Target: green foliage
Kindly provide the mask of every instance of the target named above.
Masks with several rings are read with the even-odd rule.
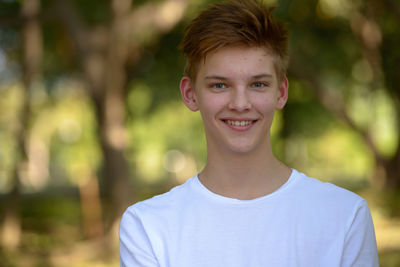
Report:
[[[374,75],[372,67],[366,59],[361,40],[354,32],[354,12],[364,12],[369,4],[364,1],[323,0],[295,1],[268,1],[272,5],[278,5],[275,16],[287,22],[290,32],[291,52],[293,59],[305,65],[329,91],[342,95],[347,112],[357,127],[372,132],[373,139],[380,153],[386,157],[391,157],[398,147],[398,119],[395,107],[399,101],[392,97],[396,85],[391,77],[399,76],[396,66],[399,56],[395,47],[399,40],[395,15],[381,5],[376,4],[377,11],[387,15],[377,18],[382,34],[382,64],[386,79],[376,86],[371,81]],[[138,64],[129,65],[128,90],[126,101],[127,121],[131,143],[129,158],[133,169],[141,165],[134,159],[145,158],[146,151],[158,151],[157,176],[164,176],[161,162],[166,152],[176,148],[190,154],[201,167],[204,162],[204,137],[198,134],[201,124],[198,116],[188,117],[181,121],[172,115],[179,109],[179,115],[189,113],[175,103],[180,99],[178,85],[184,64],[184,60],[177,49],[184,27],[185,21],[144,49]],[[84,93],[70,98],[68,91],[73,90],[74,86],[59,88],[59,80],[76,79],[75,73],[79,70],[73,40],[61,21],[57,20],[50,22],[43,20],[44,48],[43,75],[44,91],[33,94],[35,103],[32,121],[32,134],[39,136],[51,147],[50,164],[55,176],[70,177],[84,165],[96,170],[100,166],[101,158],[97,142],[96,125],[90,101]],[[343,155],[327,154],[314,145],[328,141],[347,147],[342,151],[363,151],[345,154],[352,159],[361,156],[363,164],[372,164],[372,156],[363,145],[357,145],[349,134],[352,130],[342,126],[342,120],[320,103],[309,81],[296,76],[290,78],[290,97],[283,116],[276,120],[281,125],[274,135],[276,153],[285,161],[302,167],[293,160],[299,157],[291,156],[285,144],[296,143],[299,137],[305,140],[312,140],[312,149],[307,145],[312,162],[320,164],[320,170],[324,165],[342,166]],[[18,104],[18,97],[10,98],[13,86],[2,83],[2,88],[1,118],[2,128],[0,139],[3,148],[1,154],[1,175],[5,176],[10,165],[13,146],[12,133],[13,117]],[[19,24],[12,24],[0,30],[0,47],[6,61],[0,76],[11,71],[16,79],[19,75],[15,70],[22,68],[14,64],[21,59],[19,44],[22,39],[18,33]],[[78,13],[89,27],[106,26],[111,20],[110,1],[91,1],[74,0]],[[19,15],[20,2],[16,1],[2,1],[0,16]],[[191,1],[185,19],[189,19],[212,1]],[[43,12],[51,12],[53,5],[52,1],[43,1]],[[362,173],[365,179],[372,167],[365,166]],[[136,1],[133,5],[140,6],[149,1]],[[331,177],[340,176],[342,170],[338,167],[338,172]],[[354,133],[355,139],[361,140],[361,136]],[[354,175],[358,177],[361,173],[355,171]],[[336,131],[335,137],[329,134]]]
[[[7,17],[11,15],[12,14],[17,14],[19,11],[20,5],[19,1],[13,0],[3,0],[1,1],[0,2],[0,17]]]
[[[198,167],[204,165],[205,155],[205,145],[204,134],[202,130],[202,123],[199,114],[191,113],[180,101],[171,102],[166,105],[160,105],[157,110],[151,113],[135,119],[129,126],[129,130],[131,138],[131,148],[132,154],[128,157],[135,160],[135,164],[138,176],[144,179],[151,180],[158,180],[165,177],[166,169],[164,164],[166,153],[171,150],[180,150],[188,159],[193,157],[196,161]],[[193,175],[199,170],[195,168],[191,170]],[[136,90],[141,90],[140,87],[132,90],[132,94],[135,94]]]
[[[14,129],[20,126],[17,119],[17,112],[20,108],[21,104],[19,100],[22,94],[22,89],[20,84],[13,84],[8,88],[0,88],[0,148],[0,192],[4,192],[8,190],[10,181],[9,177],[12,175],[12,167],[18,159],[15,149],[16,143],[14,136]]]
[[[90,174],[95,172],[100,166],[102,158],[97,138],[95,118],[89,101],[82,91],[73,87],[73,83],[71,88],[61,89],[62,94],[59,98],[58,105],[54,107],[53,115],[53,119],[56,123],[52,140],[52,144],[55,163],[60,167],[60,170],[65,170],[71,183],[75,185],[84,182],[81,180],[90,178]]]
[[[368,133],[380,156],[390,161],[399,149],[399,114],[400,40],[398,17],[383,1],[307,0],[273,0],[265,2],[279,6],[275,11],[276,16],[286,22],[290,32],[290,51],[293,68],[304,70],[307,75],[300,75],[290,68],[288,73],[290,82],[289,101],[283,111],[277,112],[272,129],[272,141],[274,153],[287,164],[312,176],[355,189],[366,188],[375,172],[375,156],[362,132]],[[127,65],[126,120],[128,147],[126,154],[132,172],[131,183],[143,186],[138,189],[137,199],[166,191],[172,184],[180,183],[203,167],[206,159],[206,146],[200,114],[189,111],[180,100],[179,83],[185,62],[177,48],[187,22],[204,7],[217,0],[191,0],[182,22],[169,32],[150,40],[137,51],[140,55],[138,61],[133,60]],[[39,171],[39,177],[22,180],[23,191],[37,192],[42,196],[47,191],[59,190],[60,196],[74,189],[88,177],[87,173],[100,171],[103,165],[96,114],[84,80],[74,40],[62,21],[54,13],[54,1],[44,0],[42,4],[41,22],[44,46],[41,81],[31,91],[31,113],[28,134],[32,152],[43,166],[47,165],[48,173]],[[0,194],[9,191],[10,169],[17,160],[14,131],[19,125],[18,118],[23,89],[21,83],[23,69],[21,43],[20,1],[4,0],[0,2]],[[37,254],[51,250],[54,244],[73,246],[75,241],[83,238],[80,232],[80,210],[76,198],[49,198],[42,200],[28,198],[23,209],[24,248],[34,247]],[[108,27],[112,18],[109,0],[73,0],[79,14],[88,28]],[[359,14],[376,21],[382,39],[377,51],[380,71],[377,71],[355,27]],[[328,108],[321,100],[332,95],[340,97],[331,100],[347,114],[354,125],[350,126],[340,113]],[[399,260],[395,253],[383,253],[382,266],[397,266]],[[393,197],[385,204],[392,212],[387,216],[398,216],[398,197]],[[0,251],[0,261],[12,266],[16,261]],[[135,8],[149,2],[149,0],[132,1]],[[47,266],[45,259],[37,264]],[[321,87],[317,91],[316,83]]]
[[[321,0],[304,2],[303,1],[269,1],[271,5],[277,5],[276,16],[286,22],[291,32],[290,39],[292,57],[306,65],[328,89],[343,95],[346,108],[352,120],[361,128],[367,130],[372,129],[373,139],[382,154],[389,158],[397,149],[398,120],[394,106],[396,102],[392,100],[384,85],[377,91],[371,90],[371,67],[364,57],[360,40],[352,31],[352,12],[365,9],[367,5],[364,1]],[[180,97],[178,87],[184,64],[184,60],[177,49],[187,20],[213,1],[192,1],[184,21],[157,41],[149,43],[137,64],[128,66],[129,84],[126,102],[128,132],[130,141],[129,158],[133,169],[139,170],[145,156],[154,153],[156,168],[148,167],[154,172],[152,176],[143,172],[139,176],[168,177],[162,163],[166,152],[173,149],[180,150],[194,158],[200,167],[204,162],[204,137],[199,133],[201,128],[200,116],[181,115],[190,113],[177,103]],[[59,87],[59,81],[71,79],[78,68],[73,40],[59,20],[50,23],[43,21],[44,49],[43,73],[45,93],[33,94],[39,97],[34,112],[32,133],[42,137],[51,148],[50,160],[52,176],[75,177],[74,173],[86,166],[90,169],[98,169],[102,158],[97,143],[96,124],[90,101],[83,93],[70,98],[69,92],[74,86]],[[371,155],[365,146],[357,145],[349,134],[351,130],[342,126],[341,122],[319,102],[312,89],[313,85],[297,77],[290,77],[290,98],[283,115],[275,120],[279,125],[273,135],[275,153],[283,160],[301,168],[307,168],[298,157],[290,154],[287,144],[295,144],[300,138],[305,141],[312,169],[324,169],[328,166],[334,166],[338,173],[331,173],[330,177],[341,177],[344,154],[350,165],[365,164],[364,171],[355,171],[344,176],[368,177],[371,170]],[[396,59],[394,45],[398,39],[395,17],[385,10],[388,16],[379,18],[383,36],[382,54],[384,71],[390,76],[396,75]],[[74,4],[83,20],[89,27],[106,26],[111,18],[110,1],[88,1],[74,0]],[[0,44],[8,62],[19,60],[17,26],[3,28],[0,32]],[[2,146],[2,176],[7,174],[7,168],[12,162],[6,155],[12,155],[11,119],[9,118],[0,135]],[[0,3],[3,16],[19,13],[19,3],[15,1],[4,1]],[[348,151],[341,155],[322,148],[325,141],[340,144],[337,151]],[[1,107],[3,118],[12,114],[16,107],[7,107],[14,102],[5,100]],[[52,1],[43,1],[43,12],[50,12]],[[133,4],[140,7],[149,1],[138,1]],[[387,79],[388,88],[394,88],[393,84]],[[362,157],[361,163],[353,163]],[[357,140],[361,140],[359,135],[355,134]],[[293,148],[297,152],[303,149]],[[346,145],[346,149],[339,148]]]

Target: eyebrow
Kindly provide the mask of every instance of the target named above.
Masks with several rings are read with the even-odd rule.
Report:
[[[208,80],[221,80],[226,81],[224,80],[229,80],[229,79],[223,76],[215,75],[209,75],[211,76],[207,76],[203,79]],[[273,78],[273,76],[272,74],[264,73],[262,74],[255,75],[251,77],[251,80],[255,80],[263,78]]]
[[[229,80],[225,77],[216,75],[209,75],[211,76],[207,76],[203,79],[208,80]]]
[[[264,73],[266,74],[261,74],[253,76],[252,75],[252,79],[256,79],[267,78],[273,78],[273,75],[272,74]]]

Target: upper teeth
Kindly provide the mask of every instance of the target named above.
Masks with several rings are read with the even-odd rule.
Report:
[[[251,120],[247,121],[239,121],[227,120],[227,122],[229,125],[236,126],[245,126],[251,124],[252,122]]]

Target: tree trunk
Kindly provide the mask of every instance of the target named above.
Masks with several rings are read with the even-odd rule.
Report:
[[[20,213],[19,215],[20,207],[20,199],[19,188],[17,180],[19,178],[17,173],[13,175],[14,182],[12,190],[7,196],[6,201],[7,205],[5,207],[4,218],[1,231],[1,243],[3,247],[7,250],[14,250],[20,245],[21,230]]]
[[[86,29],[73,5],[68,1],[58,0],[58,9],[72,34],[75,41],[90,96],[93,101],[98,125],[99,139],[103,157],[102,177],[104,181],[104,194],[109,202],[105,209],[106,220],[105,231],[110,230],[113,224],[131,202],[131,186],[129,182],[129,169],[127,161],[124,155],[126,149],[125,136],[125,105],[124,101],[125,77],[125,65],[127,58],[126,48],[127,44],[120,38],[121,30],[125,30],[120,24],[125,12],[130,12],[130,1],[122,0],[112,2],[112,8],[123,9],[122,13],[115,12],[110,28],[102,28]]]
[[[113,228],[119,217],[132,201],[132,189],[129,179],[129,166],[125,154],[127,145],[125,123],[125,103],[126,73],[125,66],[129,58],[131,64],[135,64],[140,56],[138,52],[143,45],[135,36],[139,35],[144,29],[156,37],[170,30],[183,17],[184,11],[187,6],[187,0],[169,0],[158,3],[149,2],[144,4],[136,9],[131,8],[132,0],[111,0],[112,18],[109,28],[101,28],[87,29],[80,19],[76,11],[69,1],[57,0],[58,10],[69,28],[75,41],[88,86],[89,93],[94,102],[95,109],[98,126],[100,142],[103,154],[103,161],[104,193],[110,201],[110,208],[107,208],[107,222],[106,229],[109,230]],[[171,17],[171,12],[177,16]]]
[[[40,8],[40,0],[26,0],[22,2],[21,11],[21,15],[23,19],[22,33],[23,63],[23,78],[24,92],[21,99],[22,105],[18,115],[17,126],[13,134],[16,138],[16,157],[12,172],[11,190],[6,199],[7,204],[5,208],[4,220],[2,228],[2,245],[7,249],[16,249],[20,243],[21,227],[19,211],[20,191],[20,176],[27,165],[28,161],[26,147],[30,114],[30,95],[31,87],[38,81],[40,72],[40,64],[42,56],[42,37],[40,25],[38,19]]]
[[[388,53],[384,51],[396,51],[398,48],[398,39],[393,35],[383,35],[381,50],[382,58],[382,65],[385,75],[384,74],[385,85],[390,93],[396,109],[397,125],[400,125],[400,68],[398,67],[400,63],[400,57],[398,53]],[[385,187],[390,190],[400,190],[400,128],[398,128],[397,148],[395,154],[388,162],[386,166],[387,172],[387,182]],[[379,15],[380,17],[387,16],[384,12],[388,11],[390,15],[394,16],[398,24],[400,24],[400,5],[398,1],[388,0],[384,0],[383,2],[386,6],[386,10],[381,11]],[[380,3],[379,1],[375,1],[375,3]]]
[[[102,213],[100,197],[99,192],[99,187],[97,177],[89,169],[89,173],[84,173],[85,177],[80,177],[78,185],[80,194],[81,203],[83,220],[83,225],[84,231],[87,237],[91,239],[94,239],[103,237],[104,233],[102,218]]]
[[[113,206],[111,215],[112,223],[121,216],[124,210],[128,207],[132,200],[131,186],[129,181],[130,173],[128,164],[124,154],[126,150],[127,146],[125,122],[125,104],[126,72],[125,68],[128,58],[128,43],[126,39],[128,32],[126,21],[131,9],[132,0],[112,0],[112,4],[113,19],[110,31],[110,40],[107,53],[107,67],[108,67],[105,86],[105,113],[104,120],[102,124],[102,142],[105,153],[105,163],[107,167],[106,178],[106,184],[109,188]]]
[[[391,191],[399,190],[400,188],[400,134],[399,132],[398,141],[398,148],[395,154],[386,165],[386,177],[385,188]]]

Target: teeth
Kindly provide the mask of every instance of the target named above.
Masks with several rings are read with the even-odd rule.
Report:
[[[249,120],[251,121],[240,121],[226,120],[226,121],[229,125],[236,126],[246,126],[250,124],[252,124],[253,121]]]

